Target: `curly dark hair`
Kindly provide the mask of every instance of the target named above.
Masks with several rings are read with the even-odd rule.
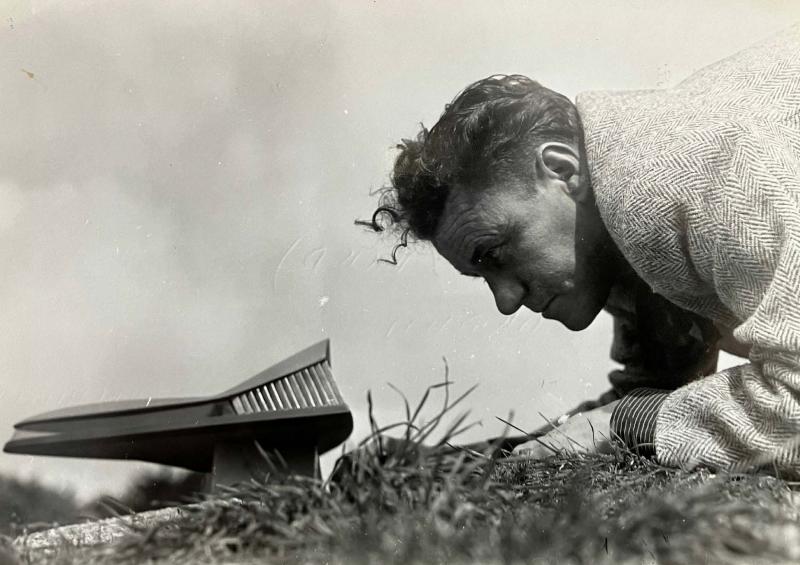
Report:
[[[415,139],[403,139],[397,148],[400,152],[395,161],[389,186],[380,190],[379,205],[369,221],[357,220],[355,224],[366,226],[380,233],[391,226],[400,231],[400,242],[396,245],[388,262],[396,264],[397,250],[407,245],[410,236],[418,240],[432,240],[451,190],[476,188],[490,180],[505,175],[521,174],[520,157],[531,157],[534,149],[544,141],[559,141],[572,144],[578,142],[579,132],[577,109],[569,99],[522,75],[494,75],[469,85],[448,105],[435,125],[429,130],[422,126]]]

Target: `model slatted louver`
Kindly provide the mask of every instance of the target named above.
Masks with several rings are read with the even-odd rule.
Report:
[[[235,413],[241,415],[266,412],[345,405],[332,376],[330,366],[327,361],[323,361],[251,389],[232,397],[230,401]]]
[[[9,453],[57,456],[135,459],[176,466],[213,474],[213,484],[228,484],[260,476],[276,470],[265,467],[264,453],[279,454],[288,471],[309,474],[319,473],[318,456],[343,442],[352,430],[352,416],[332,377],[329,344],[326,339],[278,363],[234,387],[214,396],[202,398],[130,400],[66,408],[32,417],[16,424],[14,435],[3,449]]]

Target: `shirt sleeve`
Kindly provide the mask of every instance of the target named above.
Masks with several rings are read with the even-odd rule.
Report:
[[[658,460],[664,464],[689,468],[700,465],[742,472],[764,466],[792,476],[800,475],[800,296],[800,124],[753,129],[741,136],[729,168],[724,189],[710,193],[703,213],[709,229],[701,247],[707,250],[706,260],[713,266],[711,281],[719,299],[740,321],[732,333],[740,343],[751,346],[748,363],[716,373],[680,388],[668,395],[658,409],[655,428],[655,447]]]
[[[655,455],[655,446],[654,441],[657,418],[660,407],[669,395],[669,391],[657,389],[639,388],[632,391],[621,399],[612,413],[610,424],[613,438],[621,442],[631,450],[643,456],[650,456]]]

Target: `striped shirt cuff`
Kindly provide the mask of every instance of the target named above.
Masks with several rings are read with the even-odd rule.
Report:
[[[633,451],[644,456],[655,456],[655,438],[656,422],[659,409],[669,394],[669,391],[649,388],[638,388],[633,390],[621,399],[612,413],[610,422],[612,435]]]

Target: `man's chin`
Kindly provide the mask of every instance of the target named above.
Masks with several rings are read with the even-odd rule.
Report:
[[[584,312],[569,311],[564,313],[556,309],[546,309],[542,314],[543,318],[555,320],[559,322],[568,329],[572,331],[581,331],[587,328],[594,320],[599,312],[589,315]]]
[[[575,332],[584,330],[592,323],[593,319],[585,320],[578,320],[578,321],[569,319],[571,320],[559,320],[566,328],[570,330]]]

